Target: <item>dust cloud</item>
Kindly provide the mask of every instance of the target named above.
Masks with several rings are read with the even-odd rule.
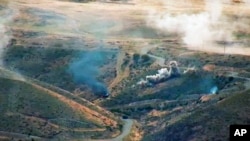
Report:
[[[183,42],[187,48],[195,50],[199,50],[203,51],[220,53],[235,54],[250,55],[250,50],[245,44],[238,42],[234,35],[235,31],[239,31],[239,28],[245,27],[249,27],[246,23],[242,23],[242,21],[230,21],[228,16],[223,11],[223,7],[225,3],[231,3],[227,0],[204,0],[204,11],[198,12],[186,13],[188,12],[181,12],[171,13],[167,9],[163,12],[153,8],[148,11],[149,12],[147,20],[148,24],[155,27],[160,30],[169,33],[176,33],[180,35]],[[172,1],[173,0],[169,0],[163,3],[167,6],[177,4]],[[248,4],[249,2],[248,0],[242,4]],[[236,15],[239,17],[242,15]],[[191,3],[185,2],[187,4]]]

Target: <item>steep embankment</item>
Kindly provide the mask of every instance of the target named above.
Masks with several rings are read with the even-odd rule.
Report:
[[[77,97],[67,95],[65,91],[63,94],[48,89],[45,84],[39,85],[42,83],[28,78],[24,78],[13,72],[5,69],[1,69],[1,75],[0,82],[1,86],[0,91],[0,103],[1,107],[0,126],[1,136],[8,138],[21,138],[23,139],[28,137],[33,138],[31,135],[44,138],[78,138],[82,136],[89,139],[94,134],[96,138],[101,137],[105,137],[112,136],[112,134],[118,132],[118,128],[119,122],[117,118],[109,112],[83,99],[77,101]]]
[[[174,124],[167,127],[161,131],[157,133],[145,136],[143,140],[165,140],[174,141],[179,140],[177,141],[196,140],[229,140],[229,125],[234,124],[250,124],[250,119],[249,112],[250,114],[250,109],[248,105],[250,98],[250,94],[249,96],[250,90],[234,95],[220,102],[205,109],[201,107],[195,112],[189,116]]]

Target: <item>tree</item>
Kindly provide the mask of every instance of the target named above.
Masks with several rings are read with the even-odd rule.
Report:
[[[141,56],[142,62],[144,63],[149,61],[150,59],[151,58],[147,55],[145,54]]]
[[[140,55],[136,53],[134,54],[133,55],[133,59],[135,63],[138,63],[140,58]]]

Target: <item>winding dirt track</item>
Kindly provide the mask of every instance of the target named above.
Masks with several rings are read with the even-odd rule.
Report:
[[[89,108],[82,105],[74,101],[69,99],[62,95],[48,89],[37,84],[32,81],[28,80],[30,79],[26,77],[26,79],[19,74],[14,72],[15,71],[11,71],[4,68],[0,68],[0,70],[4,71],[5,76],[2,76],[9,79],[10,79],[22,81],[28,84],[33,86],[38,89],[44,91],[52,96],[57,98],[74,109],[83,113],[81,114],[85,114],[86,118],[93,120],[100,124],[102,124],[108,126],[116,126],[117,124],[117,122],[110,119],[98,113],[97,112],[90,109]]]
[[[185,0],[178,1],[174,0],[170,0],[167,7],[161,2],[156,1],[152,2],[148,0],[133,0],[128,4],[104,3],[98,3],[96,2],[87,4],[83,4],[53,0],[41,0],[37,1],[31,0],[14,0],[10,2],[10,7],[17,8],[20,6],[27,8],[35,8],[52,11],[62,14],[66,16],[70,22],[59,25],[69,29],[65,34],[77,36],[83,36],[100,39],[100,37],[95,37],[93,30],[88,31],[91,27],[85,25],[81,25],[85,19],[89,19],[89,23],[93,22],[93,23],[105,21],[117,21],[122,24],[115,25],[110,31],[118,31],[125,26],[133,25],[135,21],[145,22],[148,12],[153,7],[160,11],[164,11],[167,9],[170,11],[178,13],[183,13],[187,11],[191,8],[197,11],[203,10],[204,6],[203,2],[198,2],[198,0],[188,0],[191,2],[189,7],[183,8],[183,5],[186,5]],[[69,105],[73,108],[77,108],[81,111],[88,111],[90,110],[74,102],[70,101],[61,95],[56,93],[36,84],[30,83],[35,87],[42,90],[50,92],[49,94],[58,98]],[[111,140],[118,141],[122,139],[128,135],[132,127],[133,121],[129,119],[124,120],[124,125],[122,134],[117,137],[113,139],[106,139]],[[226,48],[226,53],[231,54],[229,53],[237,54],[250,55],[250,48],[229,47],[231,48]],[[209,52],[213,51],[217,53],[224,53],[224,48],[214,46],[208,49],[206,48],[189,48],[192,50],[199,50]],[[23,77],[17,73],[2,68],[1,69],[9,72],[9,76],[7,75],[3,77],[21,81],[26,81]],[[242,11],[249,15],[249,8],[242,6],[236,9],[234,9],[235,6],[226,4],[225,7],[226,11],[233,12],[244,9],[246,9]],[[118,76],[111,85],[112,87],[117,83],[124,77],[122,73],[120,73],[120,64],[118,64],[117,67]],[[160,66],[164,66],[165,59],[157,56],[150,55],[150,57],[154,58]],[[107,38],[117,38],[112,36],[107,32],[104,37]],[[247,80],[248,83],[250,78],[242,78],[236,74],[232,75],[237,78],[241,78]],[[56,34],[62,34],[63,31],[48,31]],[[93,116],[88,112],[86,112],[92,116],[90,117],[100,116],[97,112]],[[95,121],[102,122],[97,118],[93,118],[97,120]],[[117,57],[122,60],[124,56]],[[112,122],[104,124],[111,125]],[[248,90],[250,87],[247,82]],[[109,16],[102,16],[107,15]]]
[[[122,120],[124,123],[122,130],[122,133],[118,136],[114,138],[110,139],[106,139],[94,140],[87,140],[90,141],[121,141],[127,137],[131,132],[132,127],[134,122],[132,119],[122,119]]]
[[[91,110],[86,107],[59,94],[46,88],[34,83],[33,81],[30,82],[29,78],[26,77],[26,78],[23,77],[19,74],[13,71],[0,67],[1,72],[5,72],[0,75],[0,77],[1,77],[24,82],[33,86],[53,96],[56,97],[63,102],[64,102],[75,110],[80,111],[85,115],[86,115],[86,118],[90,118],[90,120],[94,120],[99,123],[103,124],[107,126],[113,126],[117,124],[116,122],[111,120],[104,116],[100,114],[95,111]],[[133,125],[133,120],[131,119],[122,119],[122,120],[124,123],[122,130],[122,133],[118,136],[112,139],[103,139],[107,141],[121,141],[121,140],[129,135]],[[42,140],[42,138],[38,137],[25,135],[16,133],[12,133],[0,131],[0,140],[2,135],[2,137],[4,137],[9,138],[14,137],[22,139],[33,138],[40,140]],[[74,131],[102,131],[105,129],[99,128],[97,129],[77,129]],[[103,140],[102,138],[101,140],[97,140],[99,141],[103,141]],[[63,130],[67,130],[66,128]]]

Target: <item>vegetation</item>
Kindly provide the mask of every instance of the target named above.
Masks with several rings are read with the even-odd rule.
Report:
[[[173,141],[180,140],[178,141],[195,140],[229,140],[229,125],[234,124],[250,124],[250,118],[248,113],[250,112],[250,107],[246,106],[249,102],[250,98],[249,91],[234,95],[225,100],[210,107],[206,108],[200,108],[196,110],[193,114],[172,125],[168,126],[161,131],[157,133],[145,136],[143,140],[168,140]]]
[[[149,141],[168,140],[172,141],[201,140],[228,140],[228,128],[230,124],[250,124],[249,105],[250,56],[244,55],[219,54],[192,50],[190,49],[203,49],[203,46],[191,46],[184,44],[183,35],[179,33],[170,32],[153,25],[160,20],[145,20],[148,16],[147,8],[162,9],[163,3],[158,1],[98,0],[44,0],[31,3],[24,0],[13,0],[13,2],[2,0],[0,4],[0,13],[1,17],[0,24],[4,37],[0,44],[1,62],[3,63],[0,67],[0,140],[9,136],[9,140],[37,140],[34,136],[41,137],[45,140],[114,140]],[[226,20],[234,23],[234,38],[230,41],[219,39],[212,40],[216,47],[236,50],[235,46],[247,47],[249,43],[249,11],[243,3],[239,6],[243,8],[240,16],[233,8],[238,9],[238,5],[227,3],[226,8],[222,10]],[[180,18],[179,14],[198,14],[204,7],[204,3],[196,1],[189,1],[192,6],[185,10],[181,9],[182,3],[172,2],[168,10],[174,8],[169,14]],[[158,70],[166,67],[172,61],[176,61],[179,67],[180,75],[170,75],[165,72],[163,80]],[[212,30],[220,30],[216,23]],[[156,12],[158,18],[166,18]],[[100,96],[94,94],[98,93],[110,95]],[[149,79],[148,75],[154,75]],[[104,86],[100,90],[98,86]],[[20,138],[15,136],[26,136]],[[101,55],[97,55],[100,51]]]
[[[0,130],[4,131],[20,133],[48,138],[50,138],[59,133],[65,128],[75,129],[71,126],[70,126],[64,122],[60,122],[61,117],[69,121],[70,125],[74,123],[73,121],[82,123],[86,124],[78,124],[78,127],[83,128],[94,128],[98,127],[95,123],[91,123],[90,121],[86,120],[84,116],[83,116],[67,105],[56,98],[50,95],[43,91],[37,89],[30,85],[23,82],[0,78],[0,95],[1,99],[0,106],[0,110],[2,114],[0,116]],[[57,119],[58,123],[49,121],[54,119]]]
[[[55,48],[49,49],[33,47],[26,47],[14,45],[9,47],[5,52],[4,61],[5,65],[10,69],[18,71],[22,74],[30,77],[56,86],[67,90],[72,92],[80,87],[85,84],[77,84],[72,76],[69,72],[69,66],[74,59],[81,57],[82,54],[87,53],[87,51],[70,50],[66,49]],[[97,77],[97,79],[101,78],[101,80],[109,82],[115,75],[111,68],[105,68]],[[104,64],[100,64],[102,68],[104,65],[108,66],[112,64],[116,56],[116,52],[103,51],[104,57]]]
[[[59,87],[63,87],[68,90],[73,90],[74,88],[74,83],[73,79],[67,72],[67,65],[68,67],[70,61],[76,52],[71,50],[57,49],[49,49],[47,50],[43,48],[29,48],[21,46],[14,46],[9,48],[6,52],[4,59],[5,65],[9,68],[19,71],[20,73],[39,80],[44,81],[48,83],[53,84]]]

